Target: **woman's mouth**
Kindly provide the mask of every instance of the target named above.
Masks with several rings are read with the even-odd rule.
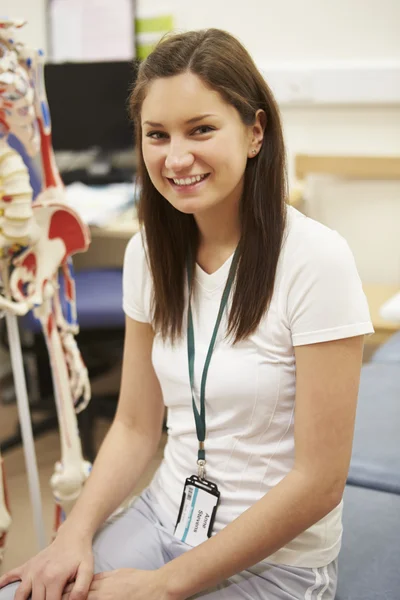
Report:
[[[168,180],[175,191],[185,193],[198,190],[204,184],[205,180],[209,177],[210,173],[206,173],[195,176],[183,178],[173,178],[175,179],[168,178]]]

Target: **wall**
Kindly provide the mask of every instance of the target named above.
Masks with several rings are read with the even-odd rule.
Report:
[[[320,61],[354,59],[371,60],[400,58],[400,45],[397,25],[400,21],[400,3],[396,0],[338,0],[334,2],[315,0],[282,0],[278,3],[274,0],[232,0],[228,3],[223,0],[203,0],[197,7],[193,0],[137,0],[139,11],[158,10],[174,13],[177,28],[185,30],[212,26],[223,28],[238,36],[258,62],[278,61]],[[1,14],[25,18],[28,22],[23,35],[28,43],[47,49],[45,7],[48,0],[1,0]]]
[[[181,0],[137,0],[140,12],[150,9],[167,10],[175,15],[176,28],[185,30],[207,27],[216,27],[225,29],[238,36],[258,62],[275,61],[302,61],[352,59],[374,60],[387,58],[400,57],[400,46],[398,32],[398,25],[400,17],[400,3],[396,0],[338,0],[334,2],[327,0],[279,0],[232,0],[228,4],[223,0],[203,0],[196,6],[193,1]]]

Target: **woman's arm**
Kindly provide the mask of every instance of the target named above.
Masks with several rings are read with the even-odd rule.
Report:
[[[151,355],[153,340],[153,332],[150,324],[140,323],[127,316],[123,362],[121,388],[116,415],[108,433],[103,442],[92,471],[79,498],[70,514],[59,530],[59,535],[66,531],[80,532],[82,536],[92,537],[98,528],[112,512],[116,509],[132,490],[157,450],[161,434],[164,411],[160,387],[151,362]]]
[[[161,568],[160,575],[166,582],[169,597],[181,600],[212,586],[268,557],[322,518],[338,505],[342,497],[350,461],[363,349],[363,336],[334,341],[295,347],[296,365],[295,461],[293,470],[275,487],[259,501],[215,536]]]

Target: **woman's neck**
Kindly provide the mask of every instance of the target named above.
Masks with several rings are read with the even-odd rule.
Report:
[[[199,246],[197,256],[197,262],[205,272],[212,273],[219,269],[235,250],[241,235],[241,229],[238,209],[233,211],[231,206],[228,211],[222,206],[215,209],[194,215],[199,231]]]

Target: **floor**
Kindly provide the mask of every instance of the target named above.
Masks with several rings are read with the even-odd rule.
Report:
[[[8,535],[6,549],[3,562],[0,566],[0,575],[24,562],[37,551],[35,535],[26,474],[23,450],[19,448],[6,453],[4,457],[4,466],[6,471],[8,492],[11,506],[13,522]],[[49,485],[49,480],[53,472],[55,462],[59,459],[60,450],[58,432],[52,432],[41,436],[35,441],[40,480],[47,538],[51,539],[54,516],[54,505],[51,491]],[[0,391],[0,440],[14,433],[17,420],[17,411],[15,405],[3,405],[1,401],[1,388]],[[161,459],[166,439],[163,435],[159,450],[133,492],[139,493],[149,482]],[[118,368],[106,381],[101,380],[96,384],[104,391],[114,388],[118,389],[120,372]],[[108,430],[110,422],[102,419],[96,428],[96,442],[98,447]],[[367,363],[374,348],[370,346],[365,349],[363,361]]]

